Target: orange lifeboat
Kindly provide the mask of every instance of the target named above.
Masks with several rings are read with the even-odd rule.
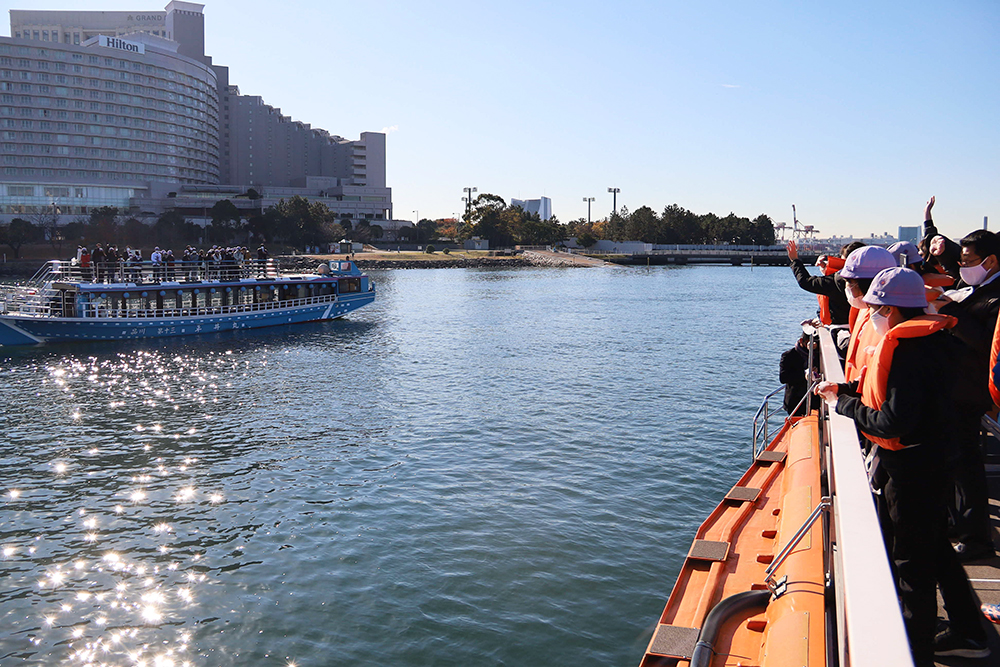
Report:
[[[826,501],[821,485],[821,460],[818,415],[815,411],[807,416],[789,420],[700,527],[644,655],[640,666],[707,667],[826,665],[827,645],[825,602],[824,521],[820,506]]]

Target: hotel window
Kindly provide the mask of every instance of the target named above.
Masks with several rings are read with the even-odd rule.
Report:
[[[39,35],[39,31],[35,30],[34,32],[33,30],[33,39],[37,41],[38,40],[40,39]]]
[[[80,33],[74,33],[74,37],[73,42],[75,45],[79,45],[81,41],[80,37]],[[79,54],[74,54],[74,59],[77,59],[78,55]]]

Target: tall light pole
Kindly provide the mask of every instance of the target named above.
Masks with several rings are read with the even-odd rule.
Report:
[[[468,216],[471,208],[471,204],[473,200],[472,194],[478,191],[476,187],[467,187],[462,189],[468,195],[462,198],[466,205],[466,216]]]
[[[616,213],[617,208],[616,203],[617,192],[618,193],[620,192],[620,188],[616,187],[609,187],[608,192],[613,194],[613,214]]]
[[[583,197],[583,201],[587,202],[588,206],[588,225],[591,221],[591,203],[596,199],[593,197]]]
[[[419,212],[420,211],[416,210],[411,211],[415,213],[415,225],[417,222],[418,224],[420,220],[419,216]]]

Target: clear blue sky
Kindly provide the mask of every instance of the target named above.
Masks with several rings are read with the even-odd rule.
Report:
[[[900,225],[920,224],[926,198],[937,195],[936,218],[943,232],[958,237],[990,220],[991,229],[1000,229],[1000,1],[884,2],[565,2],[284,2],[206,0],[206,52],[231,69],[231,81],[295,118],[351,139],[366,131],[387,131],[387,174],[397,218],[446,217],[461,211],[464,186],[510,198],[551,197],[555,214],[563,221],[587,216],[583,197],[594,196],[594,219],[611,211],[610,186],[620,187],[619,206],[661,208],[673,202],[699,213],[767,215],[790,223],[793,202],[803,223],[816,225],[822,236],[892,232]],[[2,1],[3,9],[161,10],[165,3],[115,0],[29,2]]]

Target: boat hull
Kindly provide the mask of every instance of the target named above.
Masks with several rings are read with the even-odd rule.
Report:
[[[109,317],[67,318],[0,315],[0,346],[25,345],[54,342],[143,339],[201,334],[244,329],[251,329],[339,318],[374,301],[374,291],[340,296],[336,301],[284,308],[242,311],[192,316],[115,318]]]

